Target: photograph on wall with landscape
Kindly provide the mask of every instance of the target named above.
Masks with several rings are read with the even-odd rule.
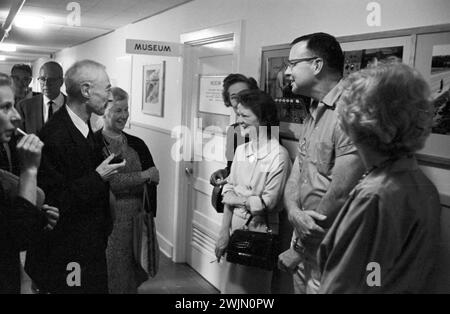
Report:
[[[433,97],[433,102],[434,112],[432,133],[450,135],[450,45],[435,45],[433,48],[432,60],[431,64],[430,83],[431,90]]]

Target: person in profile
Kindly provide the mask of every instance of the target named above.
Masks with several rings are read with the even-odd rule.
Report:
[[[421,293],[429,291],[440,242],[440,218],[441,206],[437,189],[419,167],[414,153],[422,148],[431,131],[432,111],[429,86],[418,71],[404,64],[382,64],[375,68],[365,69],[349,76],[344,86],[344,92],[338,105],[339,124],[356,146],[366,169],[365,174],[350,194],[320,246],[318,255],[321,274],[320,293]],[[380,268],[378,284],[369,285],[368,267],[376,263]]]
[[[36,135],[24,135],[17,143],[17,152],[21,161],[20,173],[19,178],[8,171],[0,170],[0,294],[20,294],[21,284],[20,273],[21,265],[19,255],[20,251],[26,250],[32,241],[42,233],[49,232],[54,228],[59,218],[59,209],[42,204],[46,195],[37,186],[37,173],[40,163],[43,144]],[[20,116],[14,106],[14,96],[9,77],[5,74],[0,73],[0,144],[9,142],[13,136],[16,125],[20,120]]]
[[[25,269],[32,279],[38,292],[45,293],[108,293],[106,254],[107,239],[112,229],[112,218],[109,205],[109,180],[126,162],[111,164],[114,154],[103,160],[102,143],[97,142],[90,125],[91,114],[103,115],[110,99],[111,85],[104,66],[92,60],[84,60],[75,63],[66,71],[65,82],[68,99],[67,104],[57,111],[52,118],[44,126],[40,134],[44,144],[42,163],[38,177],[39,184],[47,195],[50,204],[58,207],[61,211],[60,223],[52,234],[38,239],[28,252]],[[74,278],[68,277],[70,270],[75,271]]]

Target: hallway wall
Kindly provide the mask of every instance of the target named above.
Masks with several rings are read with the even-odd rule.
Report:
[[[286,43],[303,34],[319,31],[328,32],[336,36],[352,35],[431,25],[450,23],[450,0],[381,0],[377,1],[381,6],[381,27],[368,27],[366,20],[368,13],[365,6],[372,1],[354,0],[318,0],[312,1],[298,0],[196,0],[151,18],[124,27],[112,33],[84,44],[63,50],[56,54],[56,58],[66,70],[75,60],[87,58],[96,60],[106,65],[111,77],[120,78],[123,74],[123,67],[118,65],[117,59],[125,56],[125,39],[136,39],[180,42],[180,34],[239,20],[243,20],[241,55],[239,71],[259,79],[261,47]],[[140,95],[133,95],[131,119],[140,123],[131,125],[130,133],[138,135],[145,140],[150,147],[156,163],[161,172],[161,184],[159,188],[159,202],[157,226],[166,253],[171,256],[174,242],[175,212],[177,179],[175,175],[176,163],[169,157],[171,144],[175,141],[170,137],[170,130],[181,122],[181,93],[182,83],[180,58],[167,58],[168,66],[173,68],[166,77],[167,95],[165,106],[169,110],[163,118],[140,114]],[[450,195],[450,171],[427,168],[427,171],[442,193]],[[145,62],[156,62],[159,57],[146,57]],[[134,63],[133,71],[139,70]]]

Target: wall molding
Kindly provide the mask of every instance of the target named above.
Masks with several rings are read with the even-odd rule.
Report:
[[[133,126],[146,129],[160,133],[171,135],[173,131],[157,127],[142,123],[133,121],[129,124],[132,126]]]
[[[163,254],[165,254],[168,258],[172,259],[173,255],[173,244],[167,239],[159,232],[158,231],[156,232],[160,250]]]

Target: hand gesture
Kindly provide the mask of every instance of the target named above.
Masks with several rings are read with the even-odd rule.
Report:
[[[295,249],[291,248],[281,253],[278,257],[278,267],[280,270],[288,272],[293,274],[296,271],[299,264],[302,260],[302,255],[294,250]]]
[[[40,164],[42,151],[43,143],[37,136],[33,134],[29,134],[22,137],[16,147],[18,153],[22,168],[21,170],[37,170]]]
[[[101,177],[104,181],[106,181],[110,180],[113,175],[117,173],[118,173],[118,169],[122,168],[126,165],[126,160],[124,159],[121,163],[113,164],[109,164],[110,162],[114,157],[114,153],[113,153],[107,157],[96,169],[97,172]]]
[[[48,223],[45,228],[47,230],[54,230],[52,229],[56,226],[58,219],[59,221],[59,212],[58,208],[47,205],[43,205],[42,208],[43,212],[44,211],[48,221]]]
[[[220,232],[220,235],[216,243],[215,252],[216,258],[219,263],[222,257],[225,253],[229,242],[230,236],[229,230],[228,229]]]
[[[144,171],[144,177],[149,178],[147,179],[151,182],[153,182],[157,185],[158,185],[160,180],[159,171],[156,167],[152,167]]]
[[[314,211],[310,210],[303,211],[299,209],[299,210],[289,215],[289,219],[291,223],[295,229],[298,235],[302,242],[305,246],[309,243],[313,243],[315,239],[322,239],[325,234],[325,230],[316,223],[316,221],[322,221],[326,219],[326,216],[320,214]]]
[[[210,180],[210,184],[214,186],[218,186],[223,185],[227,183],[227,181],[225,180],[228,175],[228,171],[225,169],[221,169],[216,171],[211,175]]]

